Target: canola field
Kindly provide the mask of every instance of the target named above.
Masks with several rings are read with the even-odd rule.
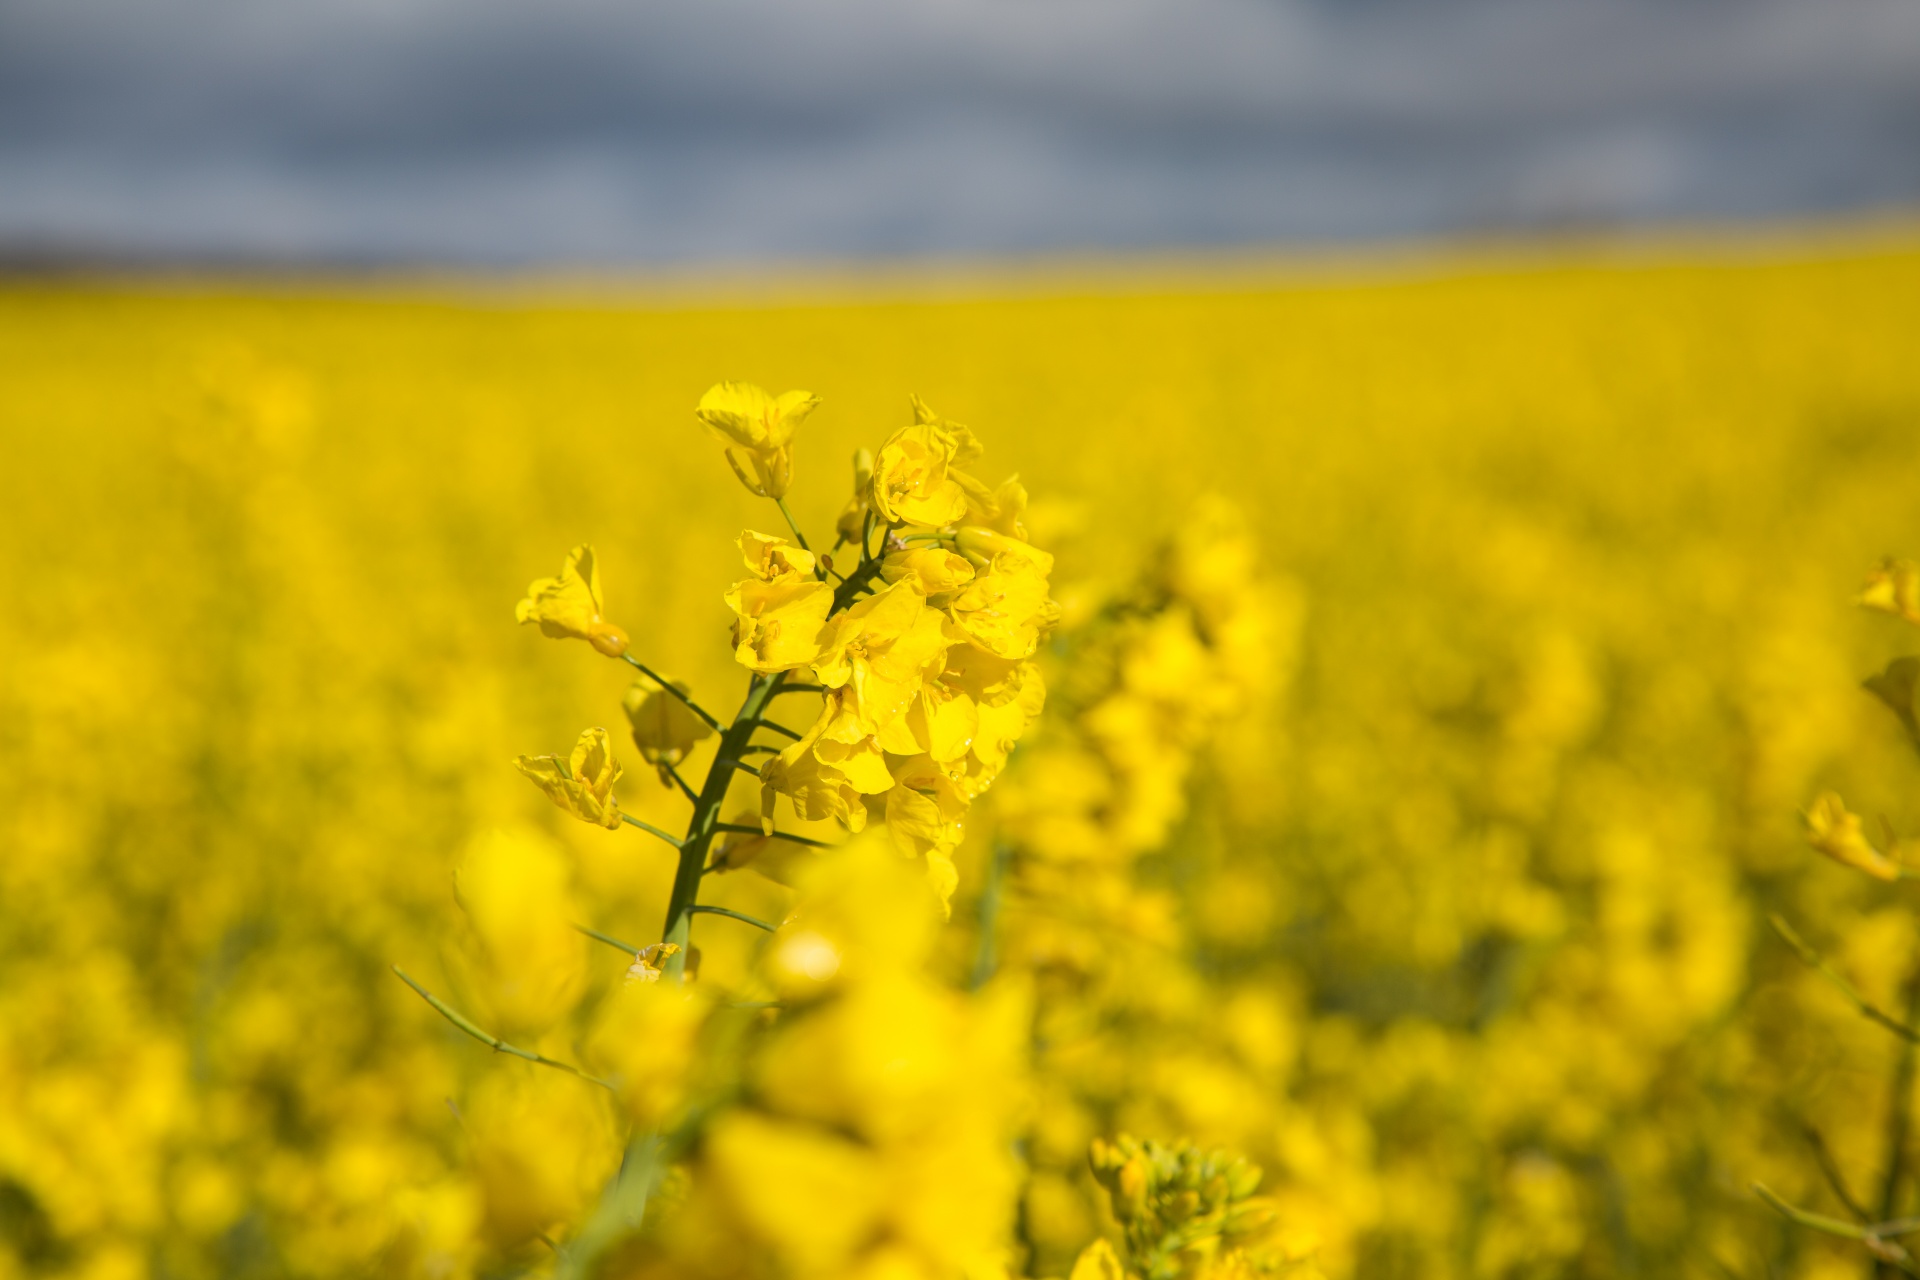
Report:
[[[826,1276],[1828,1277],[1871,1270],[1861,1241],[1787,1221],[1750,1184],[1846,1226],[1920,1212],[1913,1055],[1768,926],[1775,913],[1873,1008],[1913,1023],[1920,966],[1912,892],[1818,856],[1799,816],[1827,789],[1899,834],[1920,832],[1914,740],[1860,684],[1920,641],[1851,601],[1882,556],[1920,553],[1920,246],[1835,240],[1746,255],[1429,261],[1340,278],[1107,282],[914,301],[883,296],[716,305],[423,286],[415,290],[12,282],[0,298],[0,1277],[623,1275]],[[787,531],[729,469],[694,408],[724,378],[820,397],[793,439],[791,513],[823,550],[849,498],[852,456],[916,422],[908,393],[979,436],[987,484],[1017,471],[1032,505],[994,507],[1018,553],[949,557],[958,574],[1038,573],[1046,709],[1007,730],[1006,777],[941,809],[914,857],[954,864],[950,920],[841,938],[860,962],[829,982],[751,927],[700,915],[700,984],[786,1002],[692,1145],[662,1175],[646,1241],[600,1250],[600,1188],[692,1094],[678,1079],[721,1033],[621,983],[633,956],[524,919],[570,920],[639,944],[658,942],[676,865],[642,830],[570,819],[513,767],[611,725],[626,813],[677,830],[688,805],[626,741],[631,668],[515,624],[515,601],[585,544],[633,654],[729,712],[745,683],[725,594],[741,577],[740,530]],[[895,858],[862,880],[742,837],[720,841],[707,901],[756,918],[917,920]],[[617,1096],[474,1042],[394,976],[393,965],[549,1055],[608,1073]],[[1004,707],[977,654],[1026,661],[948,628],[948,684]],[[863,1086],[859,1055],[938,1057],[911,1098]],[[769,750],[781,826],[835,839],[829,804],[801,823]],[[950,798],[886,750],[896,799]],[[551,988],[534,998],[488,967],[507,948]],[[1256,1172],[1266,1252],[1241,1251]],[[914,587],[966,622],[953,585]],[[687,769],[717,750],[687,733]]]

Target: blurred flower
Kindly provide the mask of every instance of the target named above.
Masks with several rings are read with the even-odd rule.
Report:
[[[578,638],[588,641],[596,650],[609,657],[620,657],[628,647],[628,638],[624,630],[602,619],[603,604],[597,561],[592,547],[582,545],[569,552],[558,577],[538,579],[529,585],[527,597],[518,603],[515,614],[519,623],[537,623],[544,635],[556,638]]]
[[[685,700],[670,693],[650,677],[643,674],[637,678],[624,697],[622,706],[632,727],[633,740],[646,761],[657,766],[663,786],[674,786],[668,770],[684,761],[695,744],[713,735],[713,730],[688,707]],[[685,695],[691,691],[684,682],[674,681],[672,686]]]

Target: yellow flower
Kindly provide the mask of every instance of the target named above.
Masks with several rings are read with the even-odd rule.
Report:
[[[983,570],[949,601],[948,613],[969,641],[988,652],[1007,659],[1024,659],[1036,652],[1040,635],[1057,621],[1058,612],[1048,593],[1047,578],[1053,564],[1051,555],[994,531],[970,527],[961,530],[957,538],[962,552]]]
[[[697,1055],[699,1033],[708,1010],[699,985],[652,981],[631,981],[621,984],[603,1003],[585,1050],[589,1065],[613,1085],[630,1119],[637,1127],[648,1130],[659,1125],[684,1103]]]
[[[964,836],[964,820],[970,804],[951,773],[928,755],[901,760],[893,769],[896,785],[886,793],[884,803],[885,823],[897,849],[904,855],[925,860],[928,877],[945,911],[950,909],[950,900],[959,878],[952,859]]]
[[[865,1242],[886,1198],[887,1189],[879,1161],[869,1149],[812,1125],[777,1120],[742,1109],[723,1114],[709,1129],[702,1148],[706,1165],[751,1236],[789,1261],[793,1273],[823,1277],[843,1274],[852,1254]]]
[[[1847,811],[1840,796],[1830,791],[1821,794],[1803,816],[1809,842],[1816,850],[1838,862],[1885,881],[1895,881],[1901,878],[1903,869],[1900,863],[1874,847],[1864,834],[1859,817]]]
[[[587,974],[584,939],[571,925],[577,914],[570,886],[570,871],[564,855],[546,838],[533,831],[517,828],[484,832],[467,845],[455,873],[456,898],[473,927],[479,950],[468,977],[471,985],[480,992],[496,1025],[507,1030],[542,1030],[566,1014],[580,996]]]
[[[815,575],[816,556],[781,537],[745,529],[736,540],[745,566],[756,578],[769,583],[796,578],[809,578]]]
[[[832,605],[833,591],[829,584],[795,574],[769,583],[756,578],[742,580],[726,591],[725,602],[736,615],[734,638],[736,660],[754,672],[769,673],[794,670],[811,662],[820,654],[822,630]]]
[[[767,835],[773,831],[776,796],[787,795],[797,816],[810,821],[833,819],[855,833],[863,828],[868,817],[861,790],[843,767],[824,761],[815,750],[828,723],[837,715],[830,699],[807,734],[761,765],[762,795],[761,824]],[[769,872],[771,878],[780,879],[778,872]]]
[[[726,446],[726,457],[745,487],[758,496],[779,499],[786,494],[791,478],[791,441],[796,428],[819,404],[818,398],[806,391],[788,391],[775,398],[754,384],[722,382],[709,389],[702,397],[695,414]]]
[[[618,1165],[621,1150],[606,1107],[592,1090],[556,1072],[537,1069],[492,1072],[481,1081],[464,1112],[471,1139],[472,1161],[485,1199],[484,1231],[490,1243],[499,1248],[511,1248],[577,1219],[591,1203],[599,1187]]]
[[[836,531],[841,542],[859,545],[866,530],[866,518],[871,509],[870,497],[872,476],[874,468],[874,456],[871,450],[860,447],[853,456],[854,485],[852,495],[838,517],[836,523]]]
[[[1028,535],[1024,519],[1029,500],[1027,492],[1016,476],[1010,477],[997,488],[991,490],[983,483],[968,474],[956,472],[955,477],[966,493],[968,511],[966,517],[968,524],[993,530],[1023,542],[1027,541]]]
[[[897,431],[884,443],[875,461],[870,490],[873,506],[887,523],[943,526],[961,519],[967,512],[967,497],[955,470],[980,454],[979,445],[968,428],[945,421],[934,414],[915,396],[913,400],[916,424]]]
[[[1074,1263],[1069,1280],[1129,1280],[1111,1244],[1103,1238],[1097,1239],[1083,1250]]]
[[[583,732],[566,762],[553,755],[517,757],[515,767],[544,790],[558,806],[581,820],[617,830],[623,820],[611,789],[623,770],[611,751],[609,735],[604,728],[594,727]]]
[[[620,657],[628,649],[628,635],[619,627],[603,620],[601,588],[595,554],[590,546],[583,545],[571,549],[558,577],[537,579],[528,586],[528,596],[518,603],[515,614],[520,624],[537,623],[543,634],[555,638],[578,638],[588,641],[596,650],[609,657]]]
[[[1920,626],[1920,565],[1911,560],[1888,558],[1870,574],[1856,600],[1857,604],[1892,614]]]
[[[881,575],[886,582],[893,583],[909,578],[915,580],[926,596],[944,595],[958,589],[975,578],[974,568],[966,558],[940,547],[920,547],[890,553],[882,560]]]
[[[655,765],[665,786],[674,785],[667,769],[684,761],[695,744],[712,735],[712,729],[690,709],[682,698],[673,695],[650,677],[641,674],[628,691],[621,703],[630,723],[634,742],[647,762]],[[673,681],[673,687],[684,693],[689,691],[685,682]]]
[[[845,696],[832,702],[836,715],[822,736],[847,744],[882,732],[909,706],[926,678],[936,673],[947,646],[938,612],[930,610],[916,580],[904,579],[865,598],[828,622],[813,669],[820,682],[830,689],[845,690]]]

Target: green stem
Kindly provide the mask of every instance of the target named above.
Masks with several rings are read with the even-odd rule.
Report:
[[[1890,1084],[1886,1138],[1886,1168],[1882,1183],[1878,1214],[1881,1220],[1891,1220],[1897,1211],[1906,1176],[1909,1139],[1912,1123],[1912,1101],[1916,1062],[1916,1044],[1910,1037],[1901,1043]],[[1904,987],[1907,1026],[1920,1014],[1920,964],[1907,975]]]
[[[758,721],[785,678],[783,673],[765,677],[756,675],[751,679],[748,693],[732,725],[723,730],[719,747],[694,807],[686,838],[678,844],[680,852],[665,918],[662,941],[680,949],[666,959],[663,972],[674,981],[682,979],[690,941],[691,924],[708,853],[733,774],[741,765],[736,756],[747,746]]]
[[[694,701],[674,684],[647,666],[629,652],[622,655],[624,660],[654,681],[664,690],[681,701],[697,716],[715,731],[720,731],[722,727],[717,719]]]
[[[775,499],[776,504],[787,522],[801,548],[810,552],[810,547],[803,533],[785,503],[783,496]]]
[[[882,562],[875,558],[864,563],[836,587],[829,615],[844,611],[854,600],[861,591],[867,589],[874,578],[878,576]]]
[[[1863,1016],[1911,1042],[1920,1041],[1920,1032],[1872,1004],[1789,926],[1783,917],[1776,914],[1769,917],[1771,926],[1808,966],[1814,969],[1834,985]]]
[[[827,692],[824,686],[817,685],[797,684],[785,684],[778,692],[782,695],[792,693],[823,693]]]
[[[779,832],[767,833],[760,827],[742,824],[726,823],[716,823],[714,831],[754,835],[767,835],[771,838],[822,849],[839,847],[835,844],[789,833]]]
[[[970,981],[970,989],[978,990],[994,975],[998,965],[997,940],[999,914],[1003,896],[1005,878],[1011,856],[1011,847],[1003,840],[996,840],[991,850],[978,908],[978,933],[976,955]]]
[[[779,926],[734,910],[713,905],[695,903],[689,907],[688,912],[696,914],[713,914],[745,923],[769,932],[777,932]]]
[[[625,941],[576,923],[572,927],[578,932],[637,958],[643,949]]]
[[[663,763],[660,767],[690,802],[697,802],[697,795],[672,765]]]
[[[804,735],[783,725],[768,720],[760,720],[755,722],[755,727],[770,730],[785,736],[792,740],[800,740]]]
[[[392,966],[393,972],[454,1026],[494,1050],[569,1073],[589,1082],[614,1091],[614,1086],[606,1081],[591,1075],[570,1064],[512,1045],[486,1031],[435,996],[397,966]]]
[[[622,821],[657,837],[677,849],[682,847],[682,842],[665,831],[637,818],[630,814],[622,812],[621,817]]]

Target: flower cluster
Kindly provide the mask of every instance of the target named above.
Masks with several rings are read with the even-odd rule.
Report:
[[[748,530],[738,541],[749,575],[729,590],[737,661],[760,676],[809,676],[824,693],[819,714],[799,738],[762,766],[762,824],[771,833],[780,796],[802,820],[832,819],[854,833],[880,821],[901,853],[922,859],[944,903],[959,879],[953,861],[969,807],[1000,776],[1012,748],[1042,709],[1046,690],[1033,656],[1058,613],[1047,592],[1053,558],[1025,540],[1026,492],[1014,478],[991,490],[965,470],[982,452],[971,430],[936,415],[915,399],[913,424],[894,432],[870,463],[856,459],[856,490],[840,522],[841,546],[851,541],[857,550],[844,577],[833,573],[829,560],[780,537]]]

